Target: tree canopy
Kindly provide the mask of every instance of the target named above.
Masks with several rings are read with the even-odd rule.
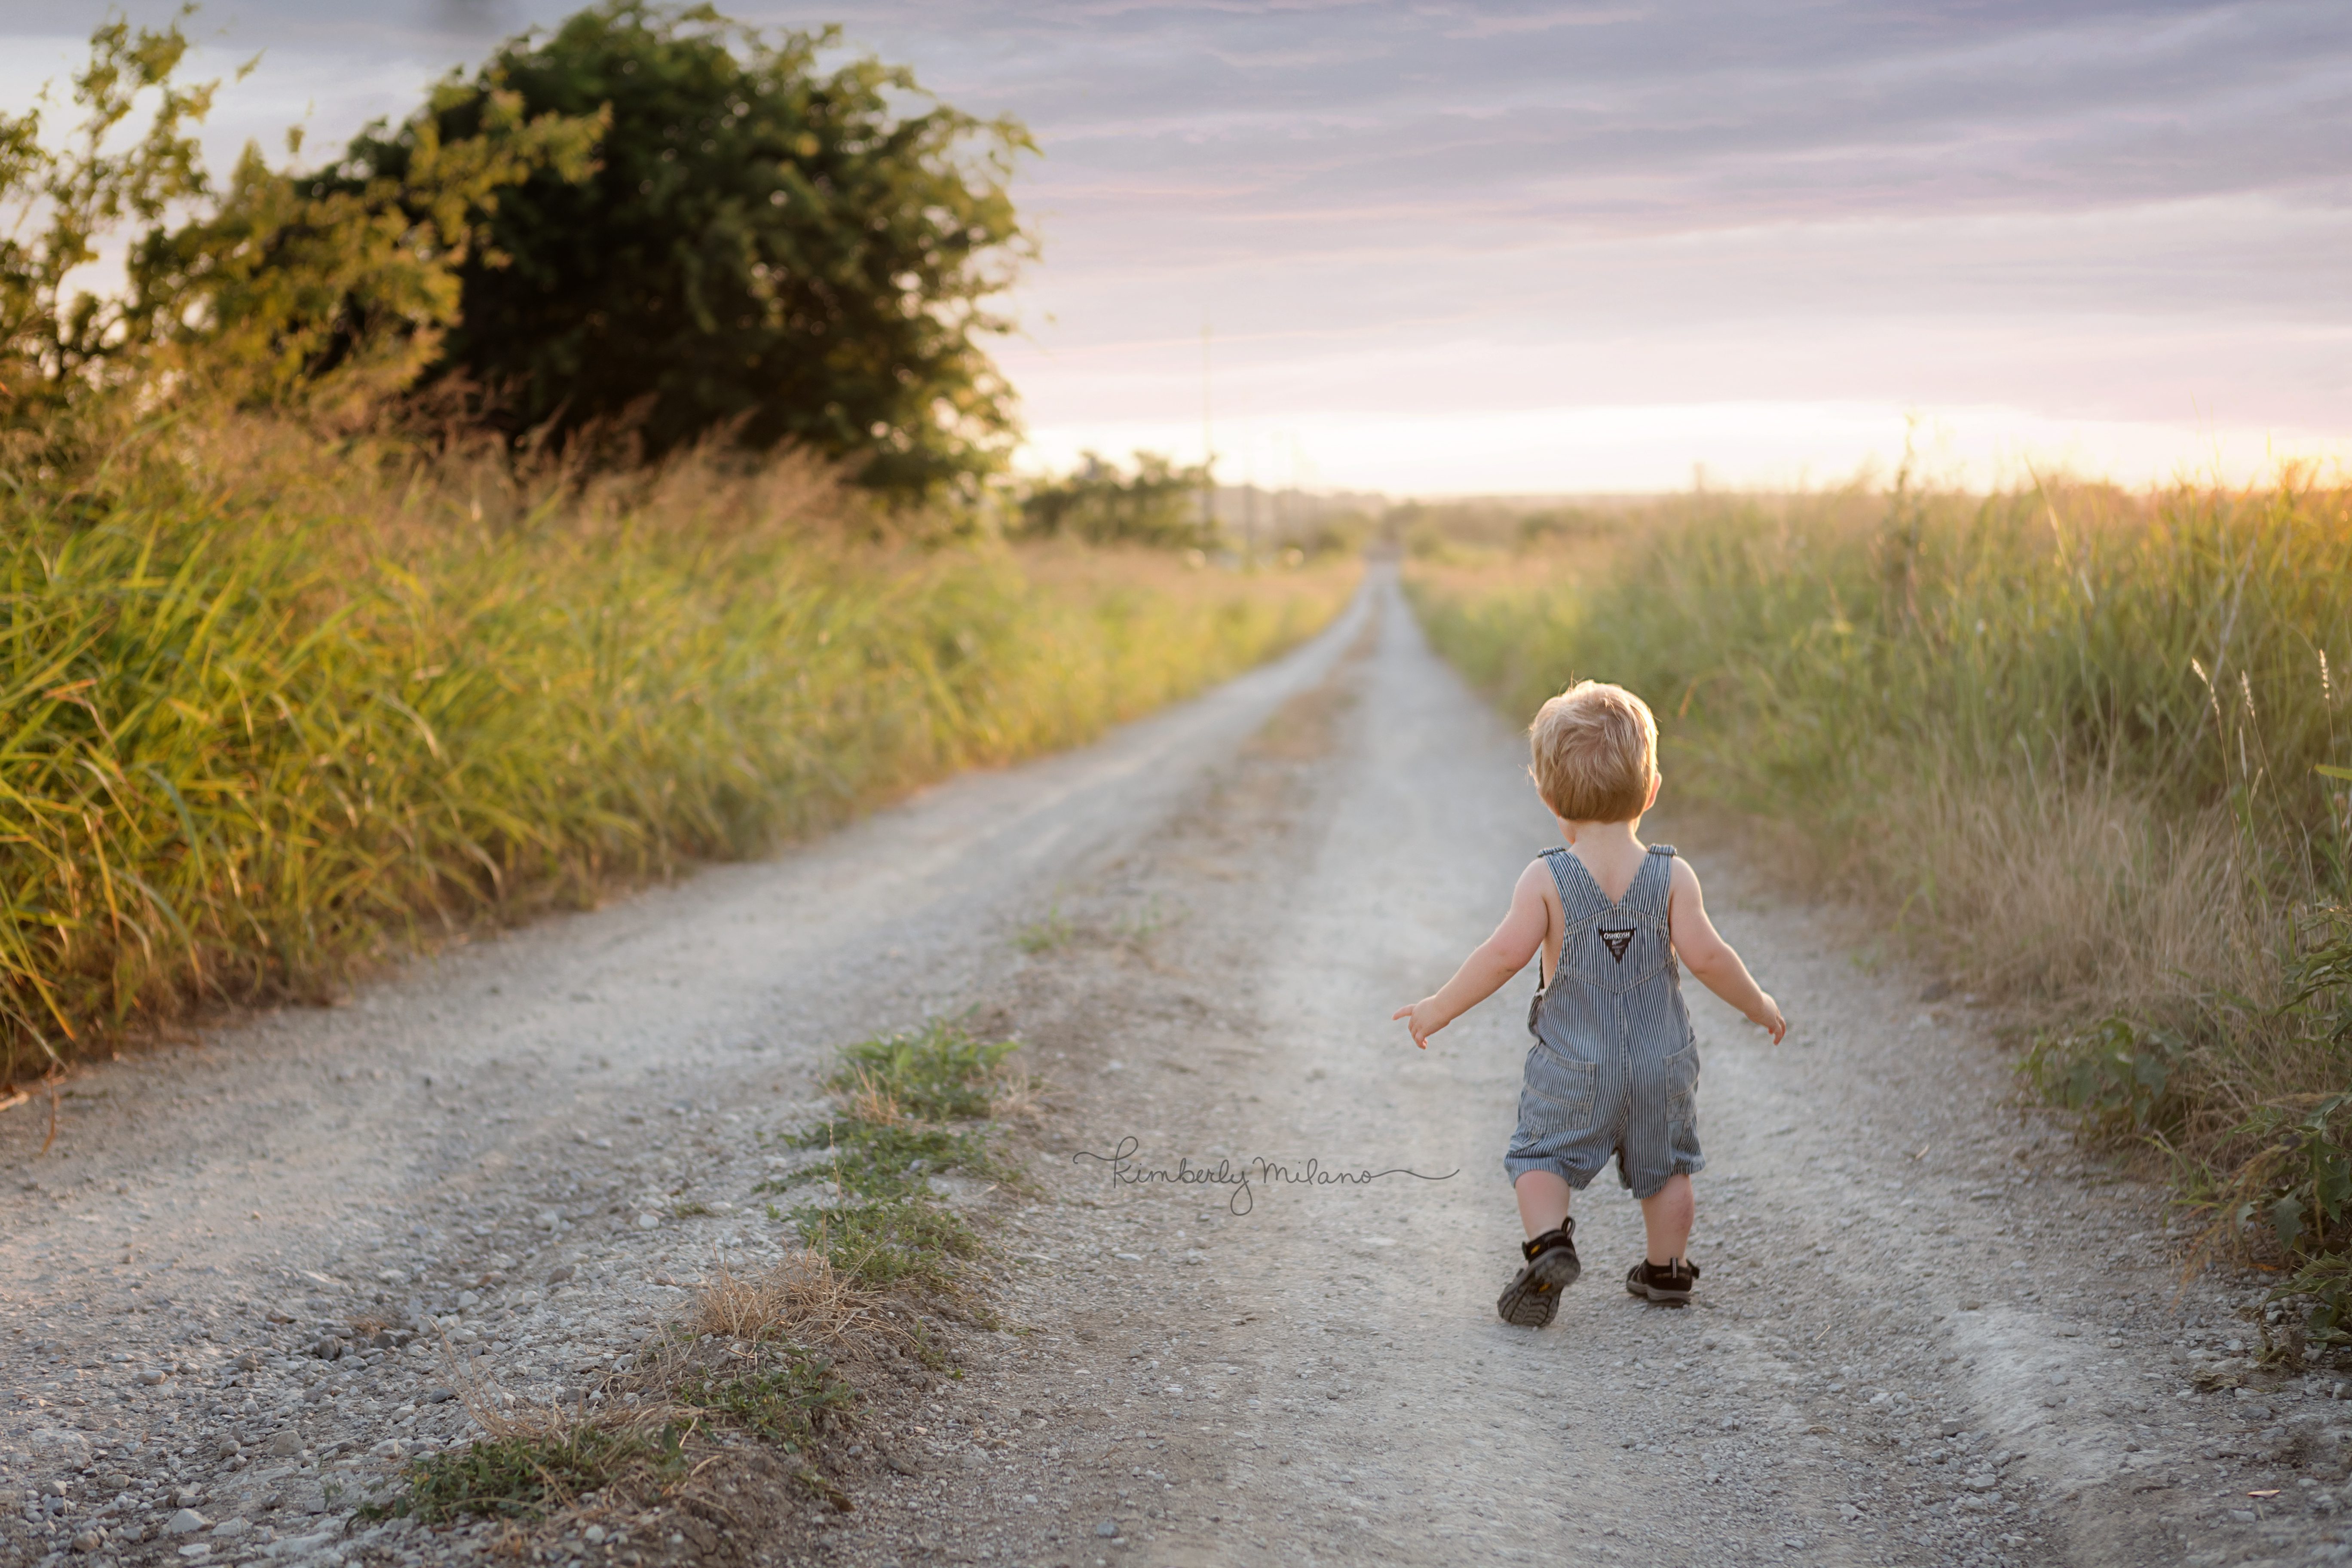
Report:
[[[480,242],[459,261],[460,306],[429,375],[469,377],[489,417],[514,433],[541,428],[560,439],[593,423],[626,422],[653,454],[719,431],[756,447],[793,441],[856,464],[867,485],[909,494],[998,466],[1013,427],[1010,395],[976,339],[1005,325],[983,308],[1028,249],[1005,187],[1015,155],[1031,144],[1017,122],[977,120],[924,96],[910,73],[863,57],[825,68],[838,33],[769,32],[737,25],[705,5],[682,10],[614,0],[506,44],[473,75],[446,83],[426,115],[354,140],[341,181],[400,180],[428,145],[446,149],[482,135],[498,116],[606,117],[594,170],[583,180],[552,162],[502,192],[482,222]]]
[[[1011,120],[980,121],[929,98],[908,71],[844,52],[838,32],[770,32],[732,23],[711,9],[607,0],[555,28],[510,39],[476,71],[453,73],[404,121],[372,124],[325,168],[275,167],[251,146],[223,184],[205,172],[194,134],[218,85],[176,85],[187,45],[177,20],[154,29],[104,23],[71,92],[81,122],[60,138],[35,109],[0,115],[0,426],[49,428],[55,411],[121,387],[140,407],[194,388],[226,389],[236,402],[362,415],[420,385],[510,436],[565,441],[589,428],[627,433],[648,457],[710,437],[761,448],[793,443],[848,464],[869,487],[915,496],[997,469],[1014,434],[1012,397],[980,342],[1006,325],[985,308],[1030,250],[1005,187],[1027,135]],[[104,297],[70,287],[110,235],[127,227],[129,289]]]
[[[1096,543],[1137,543],[1166,548],[1210,548],[1219,543],[1218,531],[1202,500],[1210,479],[1204,467],[1179,468],[1166,456],[1146,452],[1135,453],[1135,471],[1131,478],[1091,451],[1083,454],[1078,468],[1069,475],[1041,479],[1030,486],[1019,504],[1018,531],[1033,537],[1072,537]]]

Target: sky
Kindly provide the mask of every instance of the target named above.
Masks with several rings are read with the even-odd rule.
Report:
[[[1206,434],[1222,479],[1429,496],[1826,485],[1900,461],[1907,441],[1933,478],[1990,484],[2056,468],[2136,484],[2258,478],[2282,458],[2341,463],[2352,447],[2352,16],[2338,0],[2240,4],[1858,0],[1662,4],[1349,0],[866,4],[832,9],[737,0],[730,14],[782,26],[840,22],[851,46],[903,64],[959,109],[1022,118],[1040,145],[1014,185],[1043,250],[1006,304],[1020,328],[993,352],[1022,397],[1033,468],[1148,448],[1198,461]],[[225,92],[209,142],[218,162],[301,121],[317,149],[414,103],[429,79],[571,7],[520,0],[212,0],[192,23],[206,72],[261,54],[256,72]],[[14,107],[71,64],[104,5],[0,0],[0,100]],[[133,19],[162,19],[169,6],[133,0]]]

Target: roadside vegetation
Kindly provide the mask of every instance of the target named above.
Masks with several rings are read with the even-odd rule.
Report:
[[[1009,396],[978,345],[997,324],[982,307],[1027,250],[1005,193],[1020,127],[964,118],[832,36],[748,30],[707,10],[607,0],[437,86],[415,112],[315,164],[249,152],[225,182],[205,170],[194,137],[221,85],[182,82],[183,31],[107,22],[73,82],[0,124],[0,1104],[80,1056],[157,1031],[201,1005],[329,996],[359,967],[410,946],[814,831],[942,774],[1070,744],[1275,654],[1321,626],[1349,591],[1353,566],[1333,556],[1260,571],[1206,531],[1170,531],[1174,479],[1060,488],[1046,527],[1001,470],[1013,431]],[[91,292],[89,264],[110,245],[129,258],[118,288]]]
[[[360,964],[421,939],[572,904],[698,859],[750,855],[945,774],[1070,744],[1266,658],[1320,626],[1351,588],[1351,565],[1244,574],[1139,550],[872,541],[869,512],[824,468],[788,461],[742,467],[707,454],[611,477],[520,476],[504,458],[321,452],[310,437],[238,421],[126,456],[102,517],[79,516],[71,494],[0,494],[0,709],[9,714],[0,869],[0,998],[7,1077],[23,1079],[206,1002],[325,996]]]
[[[434,1525],[478,1517],[532,1527],[558,1516],[600,1520],[618,1533],[650,1526],[658,1510],[692,1512],[709,1501],[710,1467],[752,1457],[838,1509],[851,1503],[831,1476],[829,1449],[858,1430],[861,1412],[887,1383],[961,1375],[949,1362],[950,1325],[992,1326],[983,1269],[990,1249],[971,1207],[952,1203],[937,1179],[954,1175],[976,1184],[971,1195],[1027,1185],[1005,1142],[1013,1128],[1034,1118],[1043,1087],[1007,1063],[1017,1042],[977,1040],[952,1022],[936,1021],[917,1031],[848,1046],[832,1079],[833,1110],[787,1141],[800,1163],[757,1190],[796,1200],[788,1214],[771,1205],[772,1218],[790,1225],[801,1247],[775,1268],[746,1273],[717,1262],[684,1319],[657,1328],[627,1371],[607,1380],[597,1401],[574,1410],[514,1411],[483,1387],[470,1387],[467,1405],[484,1436],[410,1465],[401,1491],[370,1508],[372,1517],[409,1515]]]
[[[2314,1342],[2352,1343],[2352,917],[2346,912],[2352,790],[2352,492],[2295,474],[2244,493],[2189,486],[2149,496],[2068,483],[1987,497],[1925,492],[1908,484],[1800,497],[1689,496],[1446,528],[1443,518],[1410,520],[1410,590],[1434,643],[1512,713],[1526,713],[1574,676],[1618,680],[1645,694],[1662,719],[1669,790],[1773,825],[1791,874],[1874,904],[1955,990],[2003,1003],[2018,1019],[2029,1080],[2097,1136],[2158,1158],[2205,1224],[2200,1258],[2221,1249],[2289,1274]]]

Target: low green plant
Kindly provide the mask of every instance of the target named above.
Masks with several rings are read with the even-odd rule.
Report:
[[[2352,915],[2332,906],[2305,912],[2291,928],[2274,1001],[2264,1006],[2234,994],[2206,994],[2174,1008],[2181,1026],[2160,1027],[2118,1015],[2089,1029],[2044,1034],[2027,1055],[2022,1069],[2045,1097],[2077,1112],[2085,1131],[2096,1139],[2144,1139],[2171,1155],[2183,1203],[2209,1219],[2204,1246],[2270,1257],[2310,1282],[2334,1279],[2330,1260],[2352,1240],[2352,1092],[2322,1089],[2250,1092],[2251,1062],[2288,1063],[2295,1079],[2341,1084],[2352,1071]]]
[[[631,1429],[601,1427],[582,1422],[551,1432],[492,1437],[413,1461],[407,1469],[408,1493],[388,1505],[371,1505],[377,1516],[414,1517],[428,1524],[446,1523],[466,1515],[522,1521],[542,1519],[587,1492],[604,1489],[631,1472],[646,1469],[664,1476],[684,1473],[683,1429],[673,1424],[656,1438]]]
[[[887,1096],[907,1115],[933,1121],[983,1118],[989,1113],[992,1086],[1004,1059],[1017,1048],[1017,1041],[983,1042],[974,1038],[954,1021],[932,1020],[919,1029],[849,1046],[841,1052],[842,1066],[826,1083],[836,1093],[854,1096],[871,1091]]]
[[[1024,924],[1015,935],[1014,944],[1022,952],[1033,955],[1055,950],[1066,945],[1076,933],[1073,923],[1055,903],[1041,920]]]
[[[2352,1254],[2336,1250],[2309,1258],[2271,1293],[2273,1302],[2301,1301],[2305,1309],[2302,1328],[2307,1343],[2340,1347],[2352,1345]]]
[[[831,1424],[856,1406],[856,1389],[833,1374],[827,1360],[794,1347],[782,1347],[757,1367],[720,1375],[699,1366],[679,1382],[672,1395],[681,1404],[739,1427],[795,1453],[813,1444]]]
[[[925,1193],[892,1198],[828,1206],[806,1205],[793,1211],[791,1217],[811,1247],[826,1258],[836,1271],[863,1286],[878,1289],[908,1288],[937,1296],[958,1294],[961,1281],[958,1265],[984,1257],[986,1247],[970,1225]]]
[[[2076,1112],[2086,1132],[2104,1139],[2176,1137],[2185,1115],[2179,1074],[2188,1046],[2176,1033],[2146,1027],[2127,1017],[2113,1015],[2086,1030],[2057,1030],[2037,1036],[2020,1068],[2044,1098]]]
[[[932,1176],[957,1172],[1013,1185],[1024,1180],[1019,1170],[996,1152],[986,1118],[1016,1041],[979,1041],[953,1020],[932,1020],[918,1029],[856,1043],[841,1049],[841,1067],[827,1081],[842,1109],[789,1139],[797,1147],[826,1150],[826,1159],[761,1184],[757,1191],[781,1193],[820,1180],[834,1184],[837,1203],[798,1205],[789,1215],[804,1238],[843,1275],[872,1289],[908,1289],[945,1296],[960,1289],[960,1266],[984,1255],[985,1246],[970,1225],[945,1206],[930,1185]]]
[[[881,1122],[852,1115],[831,1118],[795,1135],[793,1142],[803,1147],[826,1150],[827,1159],[761,1184],[755,1192],[782,1193],[816,1181],[835,1183],[845,1196],[893,1199],[927,1190],[929,1176],[961,1170],[984,1175],[995,1174],[994,1162],[982,1128],[957,1130],[908,1121]]]
[[[1150,942],[1169,922],[1156,897],[1148,899],[1142,908],[1125,916],[1116,922],[1115,929],[1119,940],[1133,946],[1139,947]]]

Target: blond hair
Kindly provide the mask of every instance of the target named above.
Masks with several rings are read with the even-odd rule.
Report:
[[[1543,799],[1558,817],[1573,822],[1624,822],[1639,817],[1646,808],[1654,778],[1657,729],[1652,711],[1641,698],[1617,685],[1581,680],[1544,704],[1530,727],[1531,774]]]

